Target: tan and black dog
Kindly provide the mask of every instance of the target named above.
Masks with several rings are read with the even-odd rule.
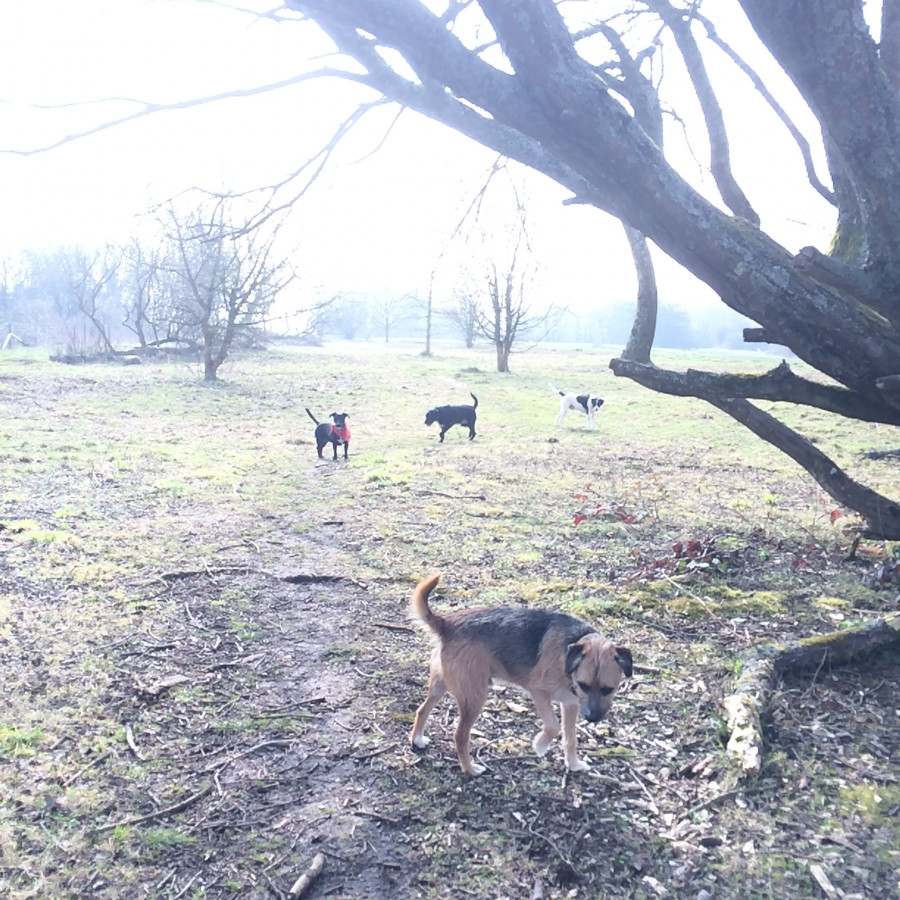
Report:
[[[448,690],[456,699],[459,715],[455,733],[456,749],[462,771],[472,775],[480,774],[484,768],[472,762],[469,749],[470,731],[486,700],[492,680],[509,682],[524,688],[532,697],[544,726],[533,742],[534,752],[543,757],[561,730],[552,702],[560,703],[566,765],[570,771],[584,771],[589,765],[577,756],[576,724],[579,710],[590,723],[603,720],[623,679],[632,675],[632,652],[597,633],[589,623],[559,612],[506,608],[468,609],[441,616],[430,609],[428,598],[441,576],[435,575],[419,582],[412,596],[411,613],[437,635],[437,642],[431,658],[430,679],[427,697],[417,711],[410,741],[420,750],[430,743],[424,732],[428,717]]]

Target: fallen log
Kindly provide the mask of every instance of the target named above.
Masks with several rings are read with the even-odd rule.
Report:
[[[741,657],[742,670],[732,694],[724,698],[722,705],[726,717],[729,736],[726,752],[735,765],[735,776],[739,778],[759,773],[762,759],[762,740],[760,716],[766,707],[780,675],[786,672],[828,666],[844,665],[883,649],[893,646],[900,647],[900,613],[894,613],[856,628],[802,639],[788,644],[766,643],[756,645]]]
[[[321,873],[323,869],[325,861],[325,857],[321,852],[316,854],[312,862],[306,871],[299,877],[291,888],[288,893],[293,896],[301,897],[317,879]]]

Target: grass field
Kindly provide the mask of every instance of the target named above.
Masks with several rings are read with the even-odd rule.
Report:
[[[0,720],[0,895],[12,898],[284,898],[318,851],[325,855],[324,871],[305,896],[313,898],[677,898],[888,897],[900,892],[899,660],[889,656],[785,681],[767,715],[765,767],[758,778],[735,789],[729,781],[717,704],[735,677],[740,654],[757,641],[836,631],[896,608],[896,588],[875,590],[873,575],[895,546],[863,542],[857,560],[845,561],[854,525],[802,470],[704,403],[655,395],[607,371],[613,348],[547,348],[512,357],[512,374],[498,375],[490,352],[441,346],[426,360],[415,345],[344,344],[281,349],[233,360],[211,385],[189,364],[59,367],[34,349],[0,354],[0,658],[4,702]],[[425,692],[428,638],[408,624],[406,609],[416,579],[443,572],[435,606],[506,604],[561,608],[590,619],[631,647],[639,670],[606,723],[579,728],[591,772],[566,777],[558,746],[540,761],[529,748],[538,721],[527,698],[508,688],[495,691],[476,727],[474,754],[488,771],[475,781],[459,774],[452,745],[453,705],[447,701],[433,716],[427,752],[413,752],[406,742],[413,715]],[[900,496],[898,463],[865,459],[861,451],[900,447],[896,429],[853,423],[815,411],[777,411],[852,474],[878,490]],[[349,461],[317,460],[307,406],[320,418],[346,409],[352,431]],[[454,427],[441,445],[422,419],[431,405],[467,402],[470,390],[479,397],[477,439]],[[779,361],[761,353],[660,353],[666,366],[763,371]],[[555,429],[558,403],[548,386],[599,393],[606,401],[592,432],[572,413]]]

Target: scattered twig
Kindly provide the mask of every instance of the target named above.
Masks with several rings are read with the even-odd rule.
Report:
[[[247,566],[226,566],[216,567],[206,566],[201,570],[182,570],[164,573],[158,576],[166,582],[188,579],[205,575],[211,577],[216,575],[229,574],[241,575],[242,574],[252,574],[259,571]]]
[[[68,741],[72,740],[72,735],[65,734],[58,738],[48,749],[47,747],[49,753],[59,748],[60,746]]]
[[[395,826],[400,826],[402,823],[400,819],[395,818],[373,811],[369,811],[361,809],[353,810],[353,814],[367,817]]]
[[[122,827],[140,824],[158,819],[174,813],[180,812],[192,805],[207,795],[213,789],[213,784],[211,783],[200,791],[186,798],[180,802],[145,815],[132,817],[117,822],[109,823],[91,829],[92,833],[98,833]]]
[[[710,618],[717,619],[722,618],[710,608],[707,601],[694,592],[689,590],[670,576],[663,574],[663,578],[672,584],[678,590],[688,595],[700,604]]]
[[[173,642],[145,646],[137,649],[126,651],[120,654],[120,658],[124,659],[133,656],[138,656],[176,648],[178,645]]]
[[[417,633],[417,629],[411,626],[378,621],[374,621],[369,623],[371,626],[381,628],[388,630],[400,632]]]
[[[366,761],[391,750],[393,748],[389,743],[378,748],[358,755],[354,755],[352,759],[357,762],[361,762]]]
[[[563,863],[571,869],[573,873],[578,874],[578,870],[555,841],[541,832],[537,831],[534,827],[534,819],[528,825],[528,832],[546,842],[552,849]]]
[[[260,653],[229,660],[225,660],[214,663],[206,668],[205,672],[211,672],[220,669],[245,665],[261,660],[265,654]]]
[[[742,788],[737,788],[719,793],[696,805],[683,814],[682,818],[688,820],[698,812],[716,805],[720,802],[732,797],[750,792]]]
[[[421,490],[416,493],[423,495],[441,496],[449,499],[470,500],[479,500],[484,501],[487,499],[485,495],[481,494],[454,494],[433,490]]]
[[[286,895],[273,881],[266,870],[264,869],[262,873],[268,884],[270,889],[279,900],[283,900]]]
[[[203,627],[201,623],[194,617],[190,610],[189,606],[187,602],[183,604],[186,615],[192,624],[198,627]]]
[[[156,891],[159,892],[165,884],[175,876],[177,872],[177,868],[173,868],[156,884]]]
[[[260,719],[280,717],[290,715],[296,710],[311,705],[325,703],[328,698],[323,695],[297,701],[293,701],[289,703],[276,707],[265,709],[258,713],[252,714],[248,718],[255,719]]]
[[[308,869],[299,877],[291,888],[288,893],[294,896],[301,896],[316,880],[320,875],[324,866],[325,860],[325,856],[321,852],[316,854]]]
[[[268,740],[255,745],[243,751],[238,752],[227,759],[204,769],[204,773],[219,772],[227,766],[261,749],[272,747],[289,747],[295,742],[291,740]]]
[[[661,668],[640,664],[633,664],[632,668],[634,672],[642,674],[659,674],[663,671]]]
[[[648,798],[649,804],[651,809],[655,815],[659,815],[659,810],[655,802],[653,795],[644,783],[632,766],[626,764],[625,767],[631,774],[635,781]]]
[[[810,863],[809,868],[810,873],[821,888],[828,898],[835,898],[839,896],[837,891],[833,884],[829,880],[822,867],[816,863]]]
[[[144,761],[144,758],[138,749],[135,741],[132,726],[128,723],[125,724],[125,735],[126,741],[130,749],[136,758],[141,761]]]
[[[144,687],[138,684],[138,688],[140,692],[149,696],[158,696],[168,689],[190,682],[190,678],[180,674],[174,674],[164,677],[159,680],[153,685],[149,687]]]
[[[198,872],[193,875],[179,892],[173,896],[172,900],[179,900],[180,897],[184,896],[195,880],[200,876],[201,872]]]
[[[112,751],[108,751],[89,762],[63,783],[63,787],[68,787],[77,780],[88,770],[100,764],[112,755]]]

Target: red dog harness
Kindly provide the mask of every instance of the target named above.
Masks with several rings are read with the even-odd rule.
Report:
[[[343,443],[349,443],[350,439],[350,429],[346,424],[342,427],[332,424],[331,429],[332,433]]]

